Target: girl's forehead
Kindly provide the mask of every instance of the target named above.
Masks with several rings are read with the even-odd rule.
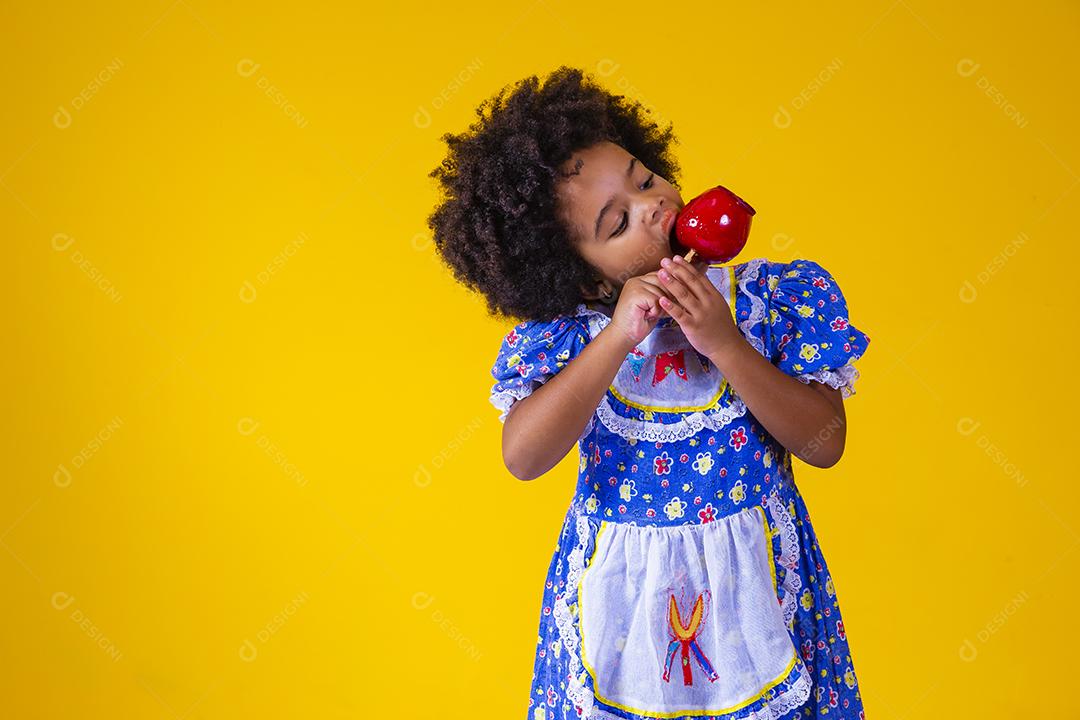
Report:
[[[566,164],[566,172],[577,178],[594,179],[613,172],[617,172],[619,168],[625,169],[626,164],[632,159],[631,155],[619,145],[609,141],[603,141],[592,146],[575,152]]]
[[[621,184],[627,175],[631,172],[634,158],[617,144],[605,142],[574,154],[564,167],[564,181],[560,184],[568,200],[584,201],[595,194],[605,192],[609,193]]]

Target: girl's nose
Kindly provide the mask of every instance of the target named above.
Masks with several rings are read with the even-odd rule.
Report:
[[[655,205],[649,219],[650,224],[658,225],[663,221],[664,213],[669,207],[665,202],[664,198],[660,198],[658,202]]]

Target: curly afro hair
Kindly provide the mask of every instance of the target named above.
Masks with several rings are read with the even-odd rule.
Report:
[[[440,181],[443,198],[427,220],[437,252],[458,280],[485,297],[489,314],[521,319],[547,320],[572,313],[583,300],[583,288],[591,286],[598,274],[576,251],[574,233],[557,204],[555,189],[563,175],[559,169],[576,152],[606,140],[616,143],[678,188],[679,167],[670,150],[677,141],[670,125],[664,130],[646,116],[650,112],[639,103],[604,90],[580,69],[560,66],[541,83],[535,75],[503,88],[475,110],[479,118],[463,134],[444,133],[449,155],[428,175]]]

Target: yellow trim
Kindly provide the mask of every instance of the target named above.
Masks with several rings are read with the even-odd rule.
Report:
[[[704,405],[697,406],[677,407],[667,407],[651,406],[637,403],[628,399],[623,396],[615,389],[614,385],[609,386],[609,391],[621,402],[629,406],[642,410],[658,412],[689,412],[703,410],[712,407],[723,394],[728,384],[726,378],[724,378],[716,395]]]
[[[582,590],[584,576],[593,566],[593,562],[599,551],[601,535],[611,522],[602,520],[594,540],[594,550],[585,569],[578,581],[577,598],[581,656],[582,664],[593,680],[593,695],[601,702],[624,711],[655,718],[674,718],[684,716],[707,716],[728,713],[747,707],[760,699],[770,690],[781,683],[791,672],[799,658],[793,644],[792,658],[778,677],[764,686],[757,694],[737,705],[721,709],[695,710],[687,710],[659,713],[639,709],[617,703],[601,695],[597,690],[597,675],[594,668],[588,663],[584,643],[584,608]],[[770,549],[770,567],[773,571],[773,584],[776,585],[775,572],[771,560],[772,553]],[[764,525],[768,530],[767,520]],[[762,515],[764,520],[764,509]]]
[[[736,305],[737,297],[736,289],[737,289],[734,266],[728,266],[729,282],[729,308],[732,314],[733,320],[737,323]]]
[[[595,690],[596,672],[588,663],[584,642],[585,633],[584,628],[583,582],[587,573],[593,568],[593,562],[599,551],[601,536],[608,525],[608,521],[601,520],[597,533],[594,539],[594,550],[589,559],[587,566],[579,578],[577,592],[579,635],[582,663],[588,673],[592,676]]]
[[[775,566],[775,560],[772,547],[772,537],[768,521],[763,507],[759,505],[754,505],[755,509],[761,511],[765,537],[768,564],[773,585],[774,595],[778,594],[778,585]]]
[[[697,406],[675,407],[666,407],[654,406],[637,403],[626,398],[616,390],[614,384],[609,385],[608,390],[614,397],[627,406],[646,411],[667,413],[700,411],[713,407],[727,389],[728,381],[723,377],[718,391],[706,404]],[[736,284],[734,270],[734,266],[727,266],[720,264],[710,264],[710,267],[727,267],[729,277],[729,308],[732,314],[733,321],[737,324],[736,301]]]

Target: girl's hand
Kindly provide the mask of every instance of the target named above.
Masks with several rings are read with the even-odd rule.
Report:
[[[655,271],[644,275],[630,278],[622,286],[617,304],[612,316],[612,324],[619,328],[628,341],[635,346],[647,337],[660,318],[668,314],[659,304],[659,299],[665,295],[665,291]]]
[[[661,283],[673,300],[665,296],[658,299],[660,306],[674,318],[693,347],[707,357],[714,360],[720,353],[743,339],[741,332],[735,324],[729,303],[704,273],[708,263],[702,261],[700,265],[688,263],[680,256],[676,255],[672,261],[666,258],[661,261],[662,269],[657,273]]]

